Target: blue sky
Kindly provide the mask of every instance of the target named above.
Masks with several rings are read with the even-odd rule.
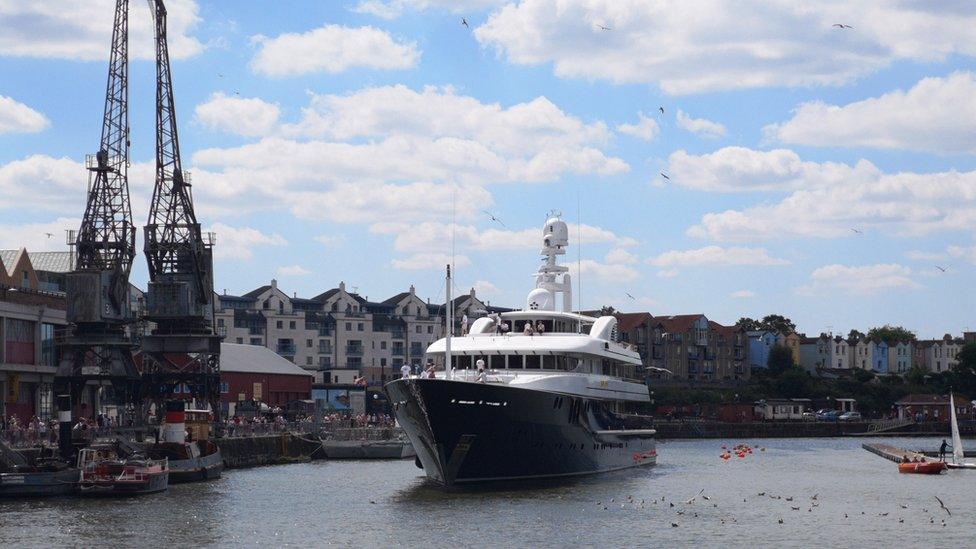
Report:
[[[688,2],[673,5],[647,0],[352,0],[341,2],[221,2],[170,0],[170,33],[184,164],[192,168],[199,219],[218,234],[217,289],[241,294],[276,277],[284,290],[308,297],[344,281],[372,299],[383,299],[415,283],[421,296],[443,300],[442,267],[451,254],[451,221],[456,218],[457,287],[501,305],[519,305],[529,289],[545,213],[556,208],[575,226],[579,202],[582,224],[582,305],[665,314],[703,312],[720,323],[774,312],[788,315],[808,334],[898,322],[927,337],[976,327],[972,288],[976,249],[976,6],[965,2],[879,2],[858,10],[844,3]],[[78,226],[87,176],[80,162],[97,147],[113,1],[0,3],[0,246],[62,250],[63,230]],[[134,164],[130,176],[135,223],[145,223],[152,173],[154,79],[147,7],[132,2],[131,120]],[[141,254],[132,275],[138,285],[146,280]]]

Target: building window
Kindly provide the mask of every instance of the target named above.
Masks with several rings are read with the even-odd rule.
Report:
[[[218,327],[223,327],[225,326],[225,322],[224,319],[220,318],[217,322],[218,322]]]
[[[262,345],[261,339],[259,338],[251,338],[250,340],[250,344],[253,345]]]
[[[280,320],[276,322],[276,327],[279,329],[283,329],[283,321],[280,321]]]
[[[242,337],[238,337],[237,339],[236,337],[236,343],[239,344],[243,344],[243,339]]]
[[[54,342],[55,332],[55,327],[53,324],[41,323],[41,364],[48,366],[57,366],[58,362],[58,350]]]
[[[387,348],[387,343],[386,341],[382,341],[381,340],[380,345],[381,350],[386,350]]]
[[[350,322],[346,322],[345,325],[346,332],[347,331],[352,331],[352,325]]]
[[[415,327],[415,332],[419,334],[422,333],[422,326],[419,326],[419,325]]]
[[[364,331],[364,323],[357,323],[357,331],[361,331],[360,332]]]
[[[311,339],[307,339],[306,342],[306,347],[310,348],[313,347],[313,340]]]
[[[230,389],[229,384],[228,382],[221,382],[220,385],[220,390],[221,394],[225,394],[229,393]]]
[[[289,324],[289,328],[293,330],[296,329],[296,322],[294,321],[290,321]]]
[[[387,359],[385,358],[381,358],[380,361],[380,366],[385,368],[387,364]]]
[[[306,358],[306,364],[308,365],[312,365],[313,363],[313,357],[309,356],[307,357]]]
[[[432,325],[428,325],[427,328],[427,332],[428,334],[432,334],[432,330],[433,326]]]

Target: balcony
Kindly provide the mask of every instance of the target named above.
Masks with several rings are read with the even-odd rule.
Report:
[[[363,356],[363,345],[347,345],[345,348],[345,354],[348,356]]]
[[[332,328],[330,327],[319,327],[318,330],[318,336],[323,337],[331,337],[334,333]]]
[[[286,356],[294,356],[296,353],[296,347],[294,343],[285,343],[279,342],[277,345],[276,351],[279,355]]]
[[[263,335],[265,331],[265,327],[256,326],[252,326],[248,328],[248,333],[251,335]]]
[[[391,351],[391,355],[394,356],[404,356],[405,352],[405,348],[402,346],[393,346]]]
[[[424,349],[419,346],[412,346],[410,350],[410,358],[422,358],[424,355]]]
[[[319,357],[318,365],[322,369],[328,369],[332,367],[332,361],[331,357]]]
[[[225,326],[218,326],[216,330],[217,335],[221,337],[226,337],[227,335],[227,327]]]
[[[404,339],[405,337],[405,331],[401,330],[393,330],[395,331],[390,331],[391,337],[393,339]]]
[[[320,354],[332,354],[332,349],[331,345],[319,345],[317,348],[317,353]]]

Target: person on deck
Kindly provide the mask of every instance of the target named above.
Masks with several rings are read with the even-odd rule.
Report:
[[[939,452],[940,456],[940,460],[944,462],[946,457],[947,449],[949,446],[945,438],[944,440],[943,438],[940,448]]]
[[[401,368],[401,378],[405,379],[410,377],[411,372],[411,368],[408,364],[404,364]]]
[[[523,334],[527,336],[533,336],[535,333],[534,327],[531,321],[527,321],[524,326]]]

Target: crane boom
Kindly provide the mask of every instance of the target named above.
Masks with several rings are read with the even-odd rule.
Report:
[[[212,236],[203,234],[194,210],[189,174],[182,169],[171,68],[167,40],[167,11],[163,0],[149,0],[155,28],[156,74],[156,154],[155,181],[148,221],[144,231],[146,255],[150,280],[147,295],[147,319],[155,325],[153,332],[143,338],[144,373],[152,394],[159,397],[171,392],[178,383],[188,386],[193,396],[208,400],[216,414],[219,406],[219,365],[220,339],[213,326],[214,313]]]

